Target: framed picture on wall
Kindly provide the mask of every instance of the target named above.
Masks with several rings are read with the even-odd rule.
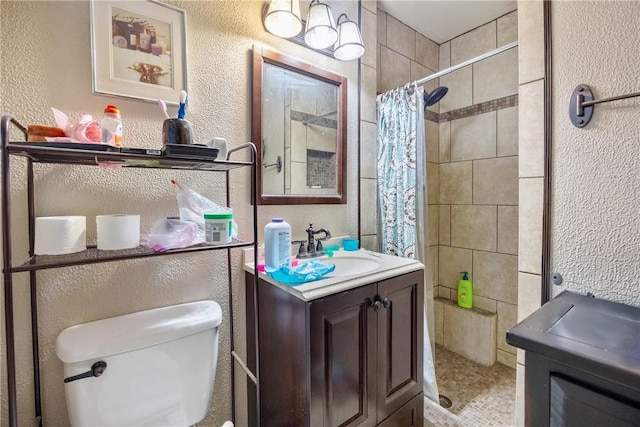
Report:
[[[162,99],[169,104],[179,104],[181,90],[187,90],[186,25],[186,11],[153,0],[135,1],[115,1],[91,0],[90,9],[93,86],[93,93],[137,99],[152,102]]]

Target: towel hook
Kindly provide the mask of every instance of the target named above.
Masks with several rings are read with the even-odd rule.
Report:
[[[591,119],[595,105],[601,103],[636,97],[640,96],[640,92],[623,95],[597,100],[593,100],[593,93],[587,85],[578,85],[573,92],[570,100],[569,113],[571,121],[576,127],[581,128],[585,127]]]

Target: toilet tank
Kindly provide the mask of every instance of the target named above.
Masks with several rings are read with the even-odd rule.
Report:
[[[221,307],[215,301],[198,301],[119,316],[70,327],[59,334],[56,344],[57,356],[64,364],[65,392],[71,426],[190,426],[206,417],[212,396],[218,353],[218,329],[222,319]]]

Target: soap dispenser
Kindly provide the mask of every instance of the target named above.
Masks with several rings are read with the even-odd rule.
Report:
[[[473,307],[473,287],[471,282],[468,277],[468,272],[460,272],[463,276],[461,280],[459,280],[458,285],[458,292],[457,297],[459,306],[465,308],[469,308],[469,309]]]

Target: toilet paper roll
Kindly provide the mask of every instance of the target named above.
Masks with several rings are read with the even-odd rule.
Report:
[[[97,231],[97,248],[101,250],[114,250],[134,248],[139,245],[140,233],[140,215],[126,215],[120,214],[118,215],[100,215],[96,217]]]
[[[73,253],[86,250],[86,216],[52,216],[50,217],[37,217],[35,223],[35,246],[34,251],[36,255],[56,255]]]

